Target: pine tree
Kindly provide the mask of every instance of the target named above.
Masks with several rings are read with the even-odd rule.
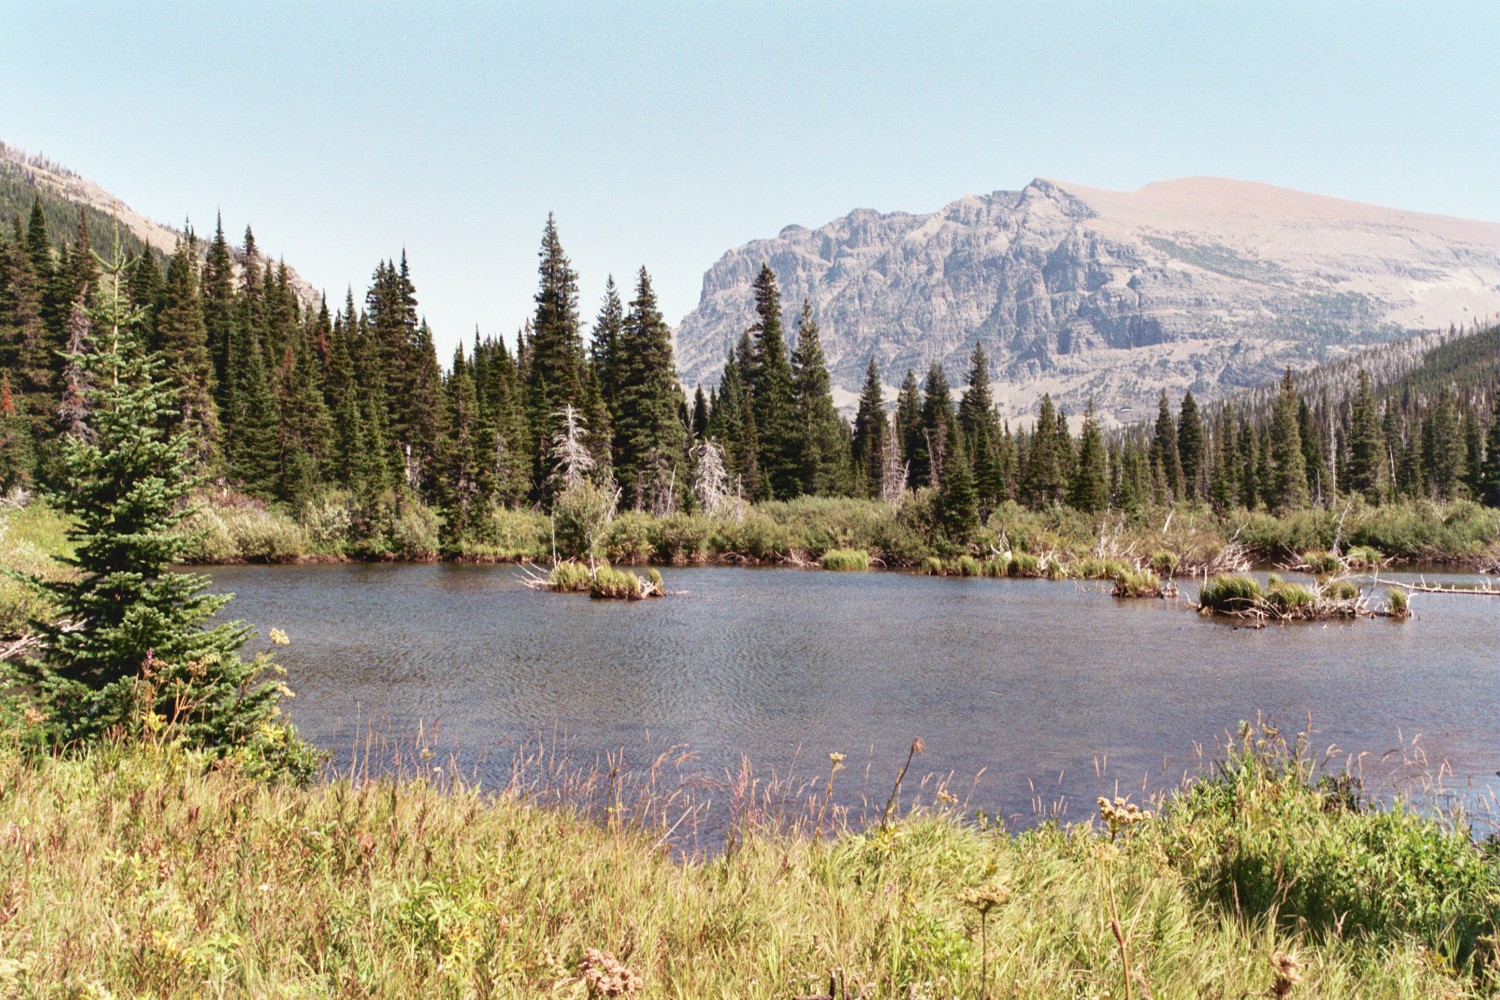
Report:
[[[1444,385],[1428,410],[1423,424],[1422,447],[1422,465],[1429,491],[1437,498],[1445,500],[1455,498],[1461,492],[1464,469],[1464,444],[1459,423],[1457,404],[1450,386]]]
[[[855,494],[864,497],[879,497],[881,492],[887,419],[884,406],[883,392],[874,358],[868,362],[866,378],[860,397],[855,419],[853,437],[853,459],[855,471]]]
[[[794,438],[799,493],[828,496],[847,494],[850,488],[850,443],[833,401],[830,378],[821,344],[818,326],[812,316],[810,304],[804,299],[800,318],[797,345],[791,358],[792,380],[792,403],[796,416],[797,433]]]
[[[927,474],[926,483],[935,487],[941,484],[948,451],[957,433],[957,424],[946,374],[940,365],[934,363],[930,367],[924,383],[921,415],[922,447],[920,458]]]
[[[690,423],[691,437],[696,441],[703,441],[707,436],[710,413],[710,404],[703,391],[701,384],[695,387]]]
[[[170,417],[169,431],[186,435],[189,456],[198,469],[209,469],[215,464],[219,429],[212,389],[213,370],[208,350],[207,333],[198,284],[196,243],[192,240],[179,238],[168,268],[166,285],[160,293],[154,345],[165,363],[165,374],[174,391],[175,413]]]
[[[539,287],[534,299],[536,307],[526,345],[525,383],[528,387],[528,419],[535,437],[537,483],[544,482],[550,473],[550,461],[546,459],[561,428],[560,416],[565,406],[576,406],[581,398],[583,346],[577,304],[577,277],[561,245],[554,217],[549,213],[539,253]]]
[[[236,323],[236,307],[232,257],[220,217],[217,223],[215,235],[207,251],[202,279],[201,299],[204,316],[205,336],[214,376],[215,400],[220,411],[224,413],[233,409],[231,398],[232,384],[229,374],[230,344]]]
[[[1182,470],[1183,494],[1184,499],[1195,499],[1204,496],[1207,484],[1207,465],[1204,452],[1205,445],[1203,424],[1195,398],[1190,390],[1185,393],[1180,407],[1177,431],[1179,459]]]
[[[1500,391],[1494,394],[1494,401],[1489,426],[1484,459],[1481,466],[1479,500],[1488,507],[1500,508]]]
[[[1166,490],[1171,499],[1182,498],[1184,469],[1179,450],[1177,430],[1170,409],[1166,391],[1162,390],[1159,400],[1159,410],[1155,428],[1151,459],[1154,464],[1160,467],[1164,480]]]
[[[1057,505],[1062,502],[1066,480],[1058,451],[1056,430],[1057,412],[1048,392],[1041,401],[1035,428],[1031,436],[1022,491],[1024,500],[1029,506],[1039,509]]]
[[[922,406],[920,390],[913,370],[908,369],[898,394],[894,430],[901,445],[902,456],[906,470],[908,487],[914,488],[924,485],[929,481],[926,445],[922,422]]]
[[[988,361],[980,344],[976,342],[966,389],[959,403],[958,421],[973,470],[982,514],[991,510],[998,504],[1004,491],[1003,473],[998,453],[998,425],[995,417]]]
[[[45,654],[25,668],[35,696],[47,710],[47,728],[58,745],[169,726],[195,745],[225,750],[260,740],[270,747],[263,734],[277,717],[282,684],[265,682],[266,660],[243,661],[237,651],[253,633],[240,622],[209,624],[230,598],[206,594],[207,578],[167,571],[184,553],[188,539],[180,529],[194,486],[184,440],[162,430],[173,400],[134,326],[140,315],[125,308],[118,255],[90,313],[96,333],[74,361],[91,377],[90,440],[69,437],[62,449],[67,488],[56,491],[51,500],[76,521],[71,530],[78,576],[45,584],[63,622],[37,623]]]
[[[748,386],[758,443],[757,462],[767,498],[784,499],[797,495],[800,490],[798,474],[798,432],[792,396],[792,375],[782,327],[780,297],[775,277],[768,264],[763,264],[754,283],[755,307],[758,319],[751,331],[754,347],[749,359]]]
[[[1348,490],[1363,495],[1369,503],[1379,503],[1383,497],[1386,478],[1386,451],[1383,430],[1379,419],[1368,372],[1362,367],[1359,372],[1358,388],[1351,417],[1351,434],[1349,447]]]
[[[619,385],[617,371],[620,360],[619,345],[623,337],[625,318],[624,309],[612,275],[607,278],[604,299],[593,327],[592,338],[592,361],[604,399],[609,403],[611,419],[618,419],[617,402]]]
[[[967,545],[979,523],[979,503],[969,461],[965,453],[963,435],[953,434],[943,466],[943,476],[939,498],[939,514],[944,534],[952,543]]]
[[[616,374],[617,415],[614,425],[615,473],[626,502],[639,507],[658,492],[660,474],[684,478],[679,468],[686,451],[686,430],[680,418],[681,392],[677,379],[670,329],[661,315],[647,269],[640,268],[635,293],[621,331]]]
[[[1077,459],[1074,469],[1069,499],[1072,506],[1087,513],[1095,513],[1105,510],[1109,504],[1109,486],[1108,453],[1091,398],[1086,408]]]
[[[1266,498],[1268,506],[1280,514],[1306,507],[1309,501],[1305,456],[1303,452],[1298,416],[1299,401],[1290,367],[1285,372],[1273,411],[1270,489]]]
[[[30,426],[18,409],[11,388],[8,372],[0,370],[0,491],[6,492],[29,485],[34,465]]]

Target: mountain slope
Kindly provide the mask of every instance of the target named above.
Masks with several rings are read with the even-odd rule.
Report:
[[[78,225],[78,209],[82,207],[87,218],[93,247],[107,257],[112,238],[113,219],[120,220],[122,250],[133,255],[146,245],[165,256],[172,254],[181,230],[146,218],[115,196],[77,174],[41,156],[33,155],[0,141],[0,223],[9,226],[18,216],[24,226],[34,200],[40,200],[53,242],[72,241]],[[289,269],[290,282],[304,307],[315,308],[322,294],[293,270]],[[198,233],[201,247],[206,249],[206,237],[212,237],[212,230]],[[243,264],[243,252],[235,249],[236,265]]]
[[[890,388],[912,367],[920,373],[935,360],[959,379],[977,339],[991,356],[998,403],[1012,415],[1023,415],[1046,390],[1075,410],[1093,396],[1108,418],[1126,422],[1142,414],[1160,388],[1188,389],[1209,398],[1266,381],[1288,364],[1297,368],[1337,358],[1352,348],[1500,312],[1500,225],[1399,211],[1232,180],[1193,178],[1153,184],[1134,192],[1113,192],[1039,179],[1019,191],[967,197],[926,216],[858,210],[813,231],[796,225],[728,253],[706,273],[700,303],[677,328],[677,352],[687,383],[716,381],[727,346],[752,322],[750,284],[762,261],[768,261],[781,283],[788,322],[810,300],[838,387],[855,391],[872,356]]]

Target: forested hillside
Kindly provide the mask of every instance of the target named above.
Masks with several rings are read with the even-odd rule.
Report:
[[[618,486],[620,506],[657,514],[713,508],[723,499],[780,500],[805,495],[866,497],[897,502],[910,491],[927,490],[936,529],[960,544],[1001,504],[1125,511],[1180,501],[1285,512],[1358,494],[1373,503],[1405,498],[1479,498],[1496,505],[1496,330],[1456,332],[1387,348],[1212,408],[1161,394],[1155,423],[1107,434],[1089,406],[1078,424],[1044,394],[1029,427],[1010,427],[993,404],[988,358],[976,343],[965,387],[955,389],[935,363],[921,383],[910,370],[891,409],[872,364],[852,425],[835,411],[817,325],[805,308],[795,331],[784,330],[776,276],[763,266],[755,283],[756,319],[729,353],[717,389],[684,399],[669,334],[645,268],[624,293],[609,281],[587,341],[575,274],[550,217],[543,232],[534,313],[512,343],[479,334],[441,365],[406,256],[377,262],[363,298],[304,308],[285,264],[264,260],[248,227],[237,249],[220,227],[205,245],[187,233],[166,261],[137,245],[127,270],[130,297],[176,396],[171,422],[191,437],[196,464],[207,482],[335,526],[372,555],[401,548],[392,541],[413,526],[440,527],[448,544],[484,532],[494,509],[551,506],[561,456],[584,454],[594,480]],[[59,235],[40,196],[0,237],[0,487],[58,487],[61,440],[83,426],[79,355],[94,349],[90,317],[99,236],[86,209]]]

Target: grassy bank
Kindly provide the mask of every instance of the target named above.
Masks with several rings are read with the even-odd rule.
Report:
[[[853,997],[979,997],[987,975],[989,997],[1235,997],[1268,995],[1281,977],[1293,997],[1478,997],[1493,985],[1500,866],[1460,830],[1401,811],[1361,811],[1341,785],[1322,786],[1275,742],[1248,733],[1217,779],[1196,784],[1143,822],[1100,823],[1011,834],[940,811],[915,810],[883,830],[843,831],[833,838],[746,825],[728,853],[686,861],[665,854],[659,827],[626,822],[627,808],[600,824],[565,808],[539,808],[515,792],[489,796],[445,779],[271,787],[177,750],[98,750],[75,760],[29,759],[0,749],[0,988],[6,996],[589,996],[589,948],[608,953],[641,981],[636,996],[774,998],[822,992],[837,969]]]
[[[1500,559],[1500,512],[1465,501],[1445,504],[1424,501],[1372,507],[1358,503],[1332,510],[1307,510],[1281,517],[1241,509],[1220,514],[1204,506],[1177,505],[1128,517],[1122,514],[1089,515],[1066,508],[1037,512],[1010,503],[995,512],[966,545],[955,545],[937,526],[930,494],[920,490],[897,510],[880,502],[813,497],[754,505],[736,519],[678,512],[661,518],[630,510],[617,516],[607,529],[600,552],[614,564],[740,562],[815,565],[830,551],[860,551],[887,567],[919,567],[929,560],[1011,551],[1069,564],[1117,558],[1164,575],[1193,573],[1238,558],[1281,562],[1311,551],[1369,549],[1395,561],[1431,561],[1476,565]],[[377,523],[362,523],[347,497],[335,493],[294,513],[225,493],[213,497],[189,525],[199,534],[189,559],[200,564],[374,559],[550,562],[555,552],[550,520],[539,511],[496,508],[475,519],[472,529],[460,539],[446,536],[438,513],[415,501],[382,513]],[[60,525],[54,527],[42,550],[61,542]],[[28,515],[32,523],[50,521],[46,513]]]

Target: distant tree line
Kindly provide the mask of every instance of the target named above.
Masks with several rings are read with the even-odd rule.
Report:
[[[1075,433],[1066,414],[1045,394],[1028,428],[1002,421],[991,398],[988,359],[977,343],[958,399],[936,363],[921,382],[910,370],[889,408],[872,359],[852,423],[839,417],[817,324],[805,302],[793,337],[784,328],[775,274],[764,265],[754,283],[756,320],[730,349],[718,387],[683,396],[670,334],[644,267],[627,293],[610,280],[586,341],[577,278],[550,217],[543,233],[534,311],[510,347],[500,337],[476,335],[442,368],[405,257],[377,263],[363,301],[304,308],[283,264],[263,259],[248,228],[242,251],[231,248],[220,224],[206,247],[189,231],[163,266],[149,249],[135,255],[126,269],[129,299],[176,395],[164,429],[185,433],[196,470],[247,494],[294,507],[340,490],[357,532],[375,533],[415,502],[438,507],[454,536],[472,530],[492,507],[549,506],[557,491],[556,444],[566,424],[582,432],[596,479],[618,485],[622,505],[665,514],[700,502],[689,485],[706,460],[733,490],[752,502],[818,494],[897,500],[908,490],[931,489],[942,529],[960,541],[1006,500],[1037,508],[1065,505],[1092,512],[1182,501],[1283,512],[1359,494],[1372,504],[1405,497],[1476,498],[1497,506],[1496,330],[1477,332],[1434,352],[1462,355],[1380,386],[1364,371],[1348,389],[1300,393],[1290,370],[1275,393],[1204,409],[1188,391],[1175,406],[1163,391],[1156,422],[1108,433],[1089,404]],[[38,203],[0,238],[0,488],[60,482],[61,439],[84,432],[90,372],[76,360],[89,331],[88,290],[98,277],[85,215],[71,241],[54,241]]]

